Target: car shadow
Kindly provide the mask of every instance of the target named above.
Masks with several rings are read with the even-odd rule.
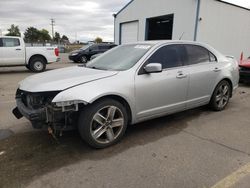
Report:
[[[204,107],[195,109],[160,118],[141,123],[136,125],[132,125],[128,127],[126,134],[122,141],[115,145],[105,149],[98,150],[91,148],[84,143],[77,132],[78,131],[65,132],[63,136],[59,138],[58,143],[46,132],[42,131],[33,131],[14,135],[0,142],[0,164],[1,168],[0,183],[0,187],[20,187],[20,185],[25,185],[29,183],[34,179],[47,173],[68,165],[76,163],[80,161],[88,160],[95,161],[102,160],[106,158],[109,158],[136,146],[142,146],[156,141],[164,137],[175,135],[179,133],[188,126],[188,122],[200,115],[205,113],[209,113],[206,107]]]
[[[0,75],[3,74],[17,73],[21,73],[25,74],[30,73],[32,74],[32,72],[25,68],[21,69],[11,69],[7,68],[9,69],[5,69],[1,70],[0,68]]]

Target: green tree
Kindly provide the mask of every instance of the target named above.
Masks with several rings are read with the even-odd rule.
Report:
[[[99,37],[96,37],[95,42],[98,43],[102,43],[103,41],[103,39]]]
[[[51,36],[49,35],[49,31],[45,30],[47,29],[43,29],[39,31],[39,38],[38,39],[42,42],[46,42],[51,40]]]
[[[59,42],[60,42],[61,39],[60,34],[61,33],[55,32],[55,34],[54,41]]]
[[[40,33],[41,34],[39,30],[36,28],[32,27],[28,27],[25,32],[24,35],[24,40],[27,42],[33,43],[34,42],[38,42],[40,37]]]
[[[61,39],[64,41],[69,41],[69,38],[65,35],[63,35]]]
[[[8,34],[7,32],[6,36],[19,36],[20,38],[21,34],[18,26],[15,26],[13,23],[8,30]]]

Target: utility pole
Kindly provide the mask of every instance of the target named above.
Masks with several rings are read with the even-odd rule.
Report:
[[[55,23],[55,19],[51,18],[51,24],[50,24],[52,27],[52,39],[54,39],[54,29]]]

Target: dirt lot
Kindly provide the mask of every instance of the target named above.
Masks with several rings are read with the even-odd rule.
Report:
[[[195,187],[199,188],[208,187],[238,187],[249,188],[250,182],[250,86],[241,85],[224,112],[212,112],[207,107],[203,107],[150,121],[134,126],[130,126],[124,139],[118,145],[102,150],[94,150],[85,145],[81,140],[77,132],[73,131],[64,134],[57,143],[46,132],[33,130],[26,119],[16,120],[10,112],[15,105],[14,96],[19,81],[28,76],[34,74],[22,67],[17,68],[0,68],[0,187],[92,187],[115,187],[140,187],[144,188],[151,187]],[[67,60],[67,55],[62,55],[62,61],[48,66],[49,70],[74,65]]]

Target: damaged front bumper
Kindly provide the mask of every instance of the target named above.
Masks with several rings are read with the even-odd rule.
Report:
[[[64,131],[65,130],[70,130],[75,129],[75,125],[77,120],[78,107],[79,108],[78,104],[74,104],[67,108],[63,107],[59,107],[52,104],[51,102],[53,98],[56,94],[55,92],[49,93],[31,93],[19,90],[18,89],[16,96],[16,101],[17,107],[12,111],[16,118],[20,119],[24,116],[26,118],[32,123],[33,128],[38,129],[45,129],[47,130],[50,126],[54,130]]]

